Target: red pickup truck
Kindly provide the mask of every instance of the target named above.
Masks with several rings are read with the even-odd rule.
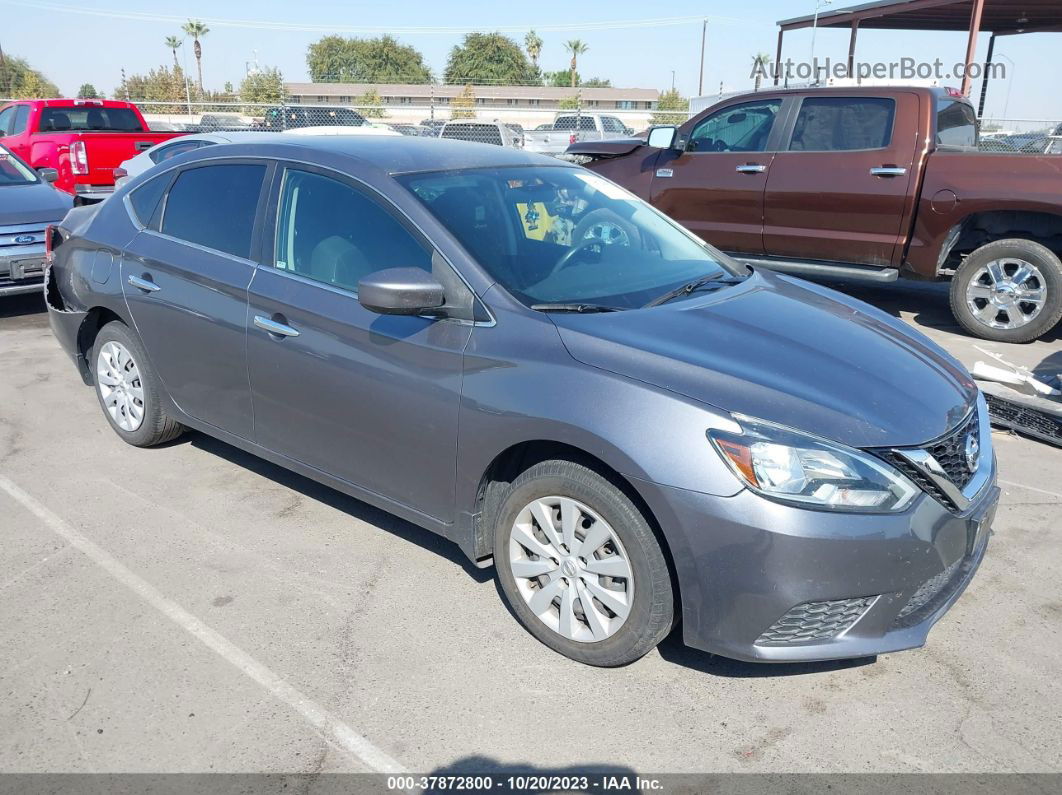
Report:
[[[567,153],[592,158],[586,166],[627,187],[713,245],[755,266],[800,274],[891,281],[900,276],[928,279],[951,279],[951,308],[957,320],[973,335],[999,341],[1028,342],[1049,332],[1062,318],[1062,163],[1061,156],[978,151],[977,117],[969,101],[954,89],[903,87],[832,87],[765,91],[726,98],[677,127],[653,127],[647,139],[577,143]]]
[[[124,161],[161,142],[182,134],[169,132],[151,132],[137,107],[131,103],[96,99],[47,99],[17,101],[0,106],[0,142],[34,168],[54,168],[59,174],[54,186],[75,196],[75,203],[89,203],[103,199],[114,190],[113,170]]]

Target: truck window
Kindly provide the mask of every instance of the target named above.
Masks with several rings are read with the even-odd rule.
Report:
[[[21,105],[16,108],[10,135],[19,135],[27,130],[30,105]]]
[[[561,116],[556,119],[554,125],[554,130],[561,131],[572,131],[576,129],[576,119],[579,118],[579,131],[596,131],[594,117],[582,115],[582,116],[571,115],[569,116]]]
[[[39,125],[40,132],[60,132],[65,131],[88,132],[97,131],[120,132],[144,132],[143,125],[135,112],[128,108],[81,107],[49,107],[42,110]]]
[[[16,107],[12,106],[0,111],[0,137],[10,134],[10,125],[13,120]]]
[[[938,103],[937,110],[937,126],[936,143],[941,146],[968,148],[973,148],[977,146],[977,122],[976,115],[972,106],[965,102],[954,100],[945,100]]]
[[[701,120],[694,129],[687,145],[687,151],[706,152],[760,152],[765,151],[772,127],[781,105],[781,100],[773,99],[730,106],[714,113]]]
[[[895,111],[895,100],[888,98],[809,97],[804,99],[795,124],[789,151],[847,151],[886,148],[891,141]]]
[[[505,145],[498,124],[480,123],[462,123],[460,124],[446,124],[440,137],[450,139],[476,142],[501,146]]]
[[[603,130],[606,132],[617,133],[626,133],[626,127],[618,118],[609,116],[601,116]]]

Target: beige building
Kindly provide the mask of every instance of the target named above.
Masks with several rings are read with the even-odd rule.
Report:
[[[589,113],[607,113],[617,115],[630,127],[644,126],[658,103],[660,92],[654,89],[630,88],[562,88],[543,86],[493,86],[475,85],[473,89],[477,114],[481,118],[517,122],[529,128],[551,121],[563,102],[579,95],[582,109]],[[450,105],[466,88],[461,85],[414,84],[311,83],[286,83],[286,90],[292,104],[320,105],[329,104],[357,107],[361,97],[373,89],[380,97],[389,120],[417,122],[426,118],[447,119],[450,115]]]

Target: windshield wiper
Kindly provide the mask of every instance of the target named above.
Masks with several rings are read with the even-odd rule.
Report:
[[[530,308],[537,311],[548,312],[588,313],[597,313],[621,311],[619,308],[604,305],[581,303],[543,303],[541,304],[534,304]]]
[[[645,304],[643,308],[655,307],[677,298],[687,296],[700,289],[711,285],[719,288],[734,281],[719,274],[715,274],[699,278],[661,295]]]

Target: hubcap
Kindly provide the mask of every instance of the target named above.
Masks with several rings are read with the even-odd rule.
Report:
[[[137,364],[127,349],[119,342],[112,341],[104,344],[98,353],[96,370],[98,387],[106,410],[117,425],[122,429],[130,432],[135,431],[141,426],[144,416],[144,392]]]
[[[994,261],[979,269],[967,288],[966,295],[967,306],[979,323],[994,329],[1013,329],[1022,327],[1033,321],[1043,310],[1046,300],[1046,284],[1040,269],[1025,260],[1008,258]]]
[[[568,497],[551,496],[537,499],[520,511],[513,526],[509,546],[509,565],[522,598],[539,620],[563,637],[580,642],[598,642],[615,634],[625,622],[633,603],[634,583],[628,556],[616,533],[607,522],[586,505]]]

